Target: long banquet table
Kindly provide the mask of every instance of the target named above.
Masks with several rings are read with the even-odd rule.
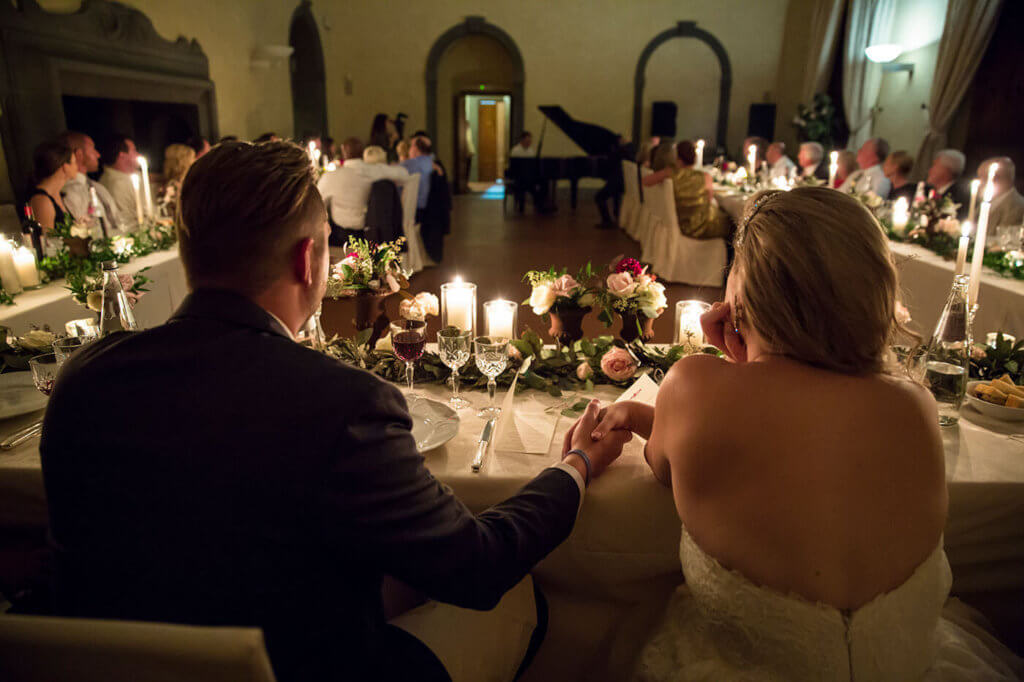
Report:
[[[548,639],[526,680],[618,680],[673,590],[682,580],[678,556],[680,527],[670,491],[658,484],[644,462],[641,443],[635,438],[608,471],[589,488],[572,536],[537,567],[536,574],[550,601],[551,617]],[[1018,439],[1024,423],[1014,426],[992,421],[966,406],[959,426],[943,430],[950,498],[945,544],[954,575],[954,592],[968,601],[1006,601],[1006,594],[1024,594],[1024,441]],[[425,455],[430,470],[475,511],[480,511],[512,494],[540,471],[559,460],[561,438],[572,422],[554,411],[548,417],[557,421],[551,446],[545,456],[490,450],[480,474],[472,474],[470,465],[483,424],[474,411],[485,403],[485,395],[475,392],[467,394],[477,407],[460,411],[460,432],[445,445]],[[37,440],[9,453],[0,453],[0,537],[9,529],[46,526],[47,518]],[[544,394],[528,392],[516,397],[517,409],[538,414],[559,401]],[[0,422],[1,436],[37,417],[38,413]],[[418,388],[429,398],[445,401],[449,390],[438,385]],[[620,391],[605,386],[596,388],[592,395],[604,401],[614,400]]]
[[[934,329],[952,286],[955,264],[920,246],[891,241],[890,248],[895,254],[902,292],[902,301],[912,316],[911,328],[927,338]],[[983,341],[987,332],[1002,331],[1024,339],[1024,281],[1004,277],[994,271],[983,269],[979,299],[980,305],[973,323],[974,337]],[[720,207],[738,222],[742,216],[743,208],[750,195],[742,194],[731,188],[716,186],[715,195]]]
[[[152,280],[147,286],[148,292],[135,304],[134,313],[137,321],[142,328],[157,326],[167,320],[188,292],[185,277],[177,248],[165,251],[156,252],[134,260],[121,268],[122,272],[133,274],[144,268],[150,269],[144,274]],[[91,317],[95,314],[74,301],[63,280],[57,280],[37,289],[26,291],[14,297],[15,306],[0,306],[0,325],[7,327],[14,333],[19,335],[28,331],[32,325],[39,327],[48,326],[55,332],[63,333],[65,323],[71,320]]]

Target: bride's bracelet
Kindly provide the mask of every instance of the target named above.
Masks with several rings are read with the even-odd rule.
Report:
[[[572,449],[565,454],[563,461],[570,455],[576,454],[581,458],[584,463],[586,471],[585,482],[585,487],[589,487],[589,482],[591,477],[592,465],[589,457],[582,449]]]

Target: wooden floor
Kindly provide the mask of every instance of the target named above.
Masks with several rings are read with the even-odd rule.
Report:
[[[452,216],[452,233],[446,238],[444,260],[439,266],[422,271],[412,277],[410,292],[429,291],[439,295],[441,284],[460,276],[478,287],[478,316],[482,316],[482,302],[497,298],[522,301],[529,297],[530,288],[522,279],[526,270],[566,267],[573,273],[589,260],[599,272],[606,273],[608,264],[618,255],[640,257],[640,246],[619,230],[600,230],[594,227],[600,218],[593,200],[593,190],[580,189],[577,211],[570,210],[567,189],[560,193],[557,212],[551,215],[537,216],[528,201],[526,214],[516,216],[509,201],[509,214],[504,214],[502,199],[488,199],[478,194],[456,195]],[[666,283],[669,308],[655,324],[655,342],[671,342],[675,301],[683,299],[721,300],[722,289]],[[528,325],[546,337],[546,325],[527,305],[519,308],[519,333]],[[328,333],[351,334],[351,326],[336,314],[329,314],[325,305],[324,326]],[[587,336],[618,332],[618,322],[608,332],[592,313],[584,322]],[[386,306],[392,319],[397,319],[398,297],[393,295]],[[430,341],[440,320],[431,317]]]

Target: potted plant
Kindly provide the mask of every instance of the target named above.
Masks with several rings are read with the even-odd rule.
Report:
[[[530,305],[534,313],[542,317],[550,325],[549,334],[561,346],[569,346],[583,338],[582,320],[590,312],[594,299],[594,291],[589,285],[593,278],[592,266],[589,262],[578,271],[576,278],[568,274],[567,268],[557,272],[553,266],[545,271],[533,270],[524,274],[524,281],[528,281],[531,286],[531,296],[523,304]]]
[[[402,267],[400,251],[404,241],[404,237],[391,242],[378,243],[358,238],[350,239],[345,246],[346,256],[333,266],[327,285],[326,297],[333,299],[349,298],[355,301],[355,316],[352,321],[357,332],[373,327],[368,343],[371,348],[388,328],[390,322],[385,307],[385,300],[393,294],[409,287],[407,276]]]
[[[598,317],[607,327],[611,326],[616,312],[622,320],[620,338],[627,343],[631,343],[639,339],[648,343],[653,337],[653,321],[668,308],[664,285],[634,258],[622,258],[614,261],[606,278],[605,287],[599,294],[599,299],[602,310]]]

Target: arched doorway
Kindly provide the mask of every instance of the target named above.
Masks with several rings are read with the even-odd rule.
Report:
[[[318,136],[327,134],[327,115],[324,59],[319,33],[311,5],[311,0],[302,0],[292,15],[289,32],[289,44],[294,50],[290,60],[292,100],[293,104],[294,138],[299,139],[312,135]]]
[[[648,63],[655,50],[664,43],[674,38],[695,38],[705,43],[711,48],[718,60],[721,71],[718,111],[715,127],[715,144],[720,147],[726,147],[726,140],[732,76],[731,65],[725,48],[715,36],[697,26],[694,21],[684,22],[680,21],[676,26],[657,35],[645,47],[641,54],[636,69],[634,86],[633,127],[632,135],[634,144],[639,146],[643,130],[643,110],[645,79]]]
[[[465,21],[447,30],[436,40],[429,53],[425,72],[427,115],[427,128],[435,143],[435,152],[448,168],[457,189],[464,190],[469,179],[489,181],[502,174],[511,140],[517,137],[523,125],[525,71],[520,51],[510,35],[480,17],[467,17]]]

